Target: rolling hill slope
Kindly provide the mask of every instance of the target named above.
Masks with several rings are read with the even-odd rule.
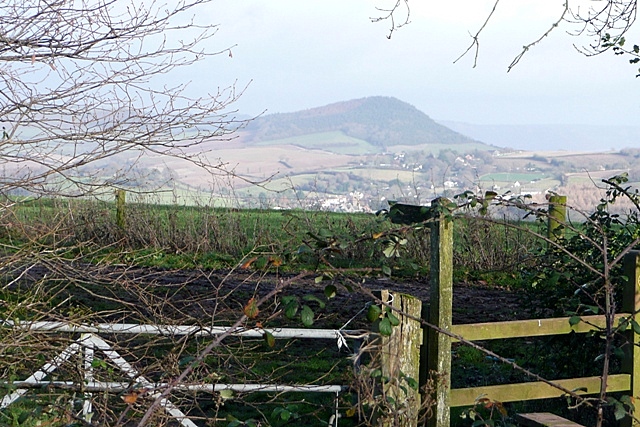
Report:
[[[314,134],[339,132],[352,139],[364,141],[382,150],[386,147],[398,145],[408,146],[430,144],[461,144],[476,143],[478,142],[435,122],[428,116],[411,105],[394,98],[377,96],[341,102],[297,112],[265,115],[254,120],[246,127],[243,141],[250,144],[268,141],[277,141]]]

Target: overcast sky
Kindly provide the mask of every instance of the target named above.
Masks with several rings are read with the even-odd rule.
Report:
[[[440,1],[412,0],[411,23],[387,38],[389,22],[371,23],[370,18],[376,15],[376,6],[382,7],[396,1],[372,0],[220,0],[208,5],[206,20],[220,25],[218,34],[208,42],[212,50],[233,46],[232,57],[220,54],[192,75],[193,87],[216,89],[236,82],[239,87],[250,84],[236,107],[244,114],[290,112],[350,99],[377,95],[392,96],[412,104],[436,120],[452,120],[480,124],[592,124],[637,125],[640,111],[640,79],[635,79],[636,69],[624,58],[608,54],[587,58],[577,52],[573,45],[586,45],[592,40],[568,35],[575,27],[565,24],[529,52],[515,69],[507,74],[507,67],[523,47],[543,34],[560,15],[565,0],[502,0],[480,40],[480,49],[477,68],[473,68],[473,54],[454,64],[454,60],[465,51],[471,41],[470,33],[475,33],[491,10],[494,0],[452,0]]]

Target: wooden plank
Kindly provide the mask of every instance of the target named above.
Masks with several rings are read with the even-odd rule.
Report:
[[[431,245],[430,268],[430,285],[429,322],[445,330],[450,330],[452,323],[453,277],[453,221],[441,214],[430,226],[430,241]],[[436,385],[433,393],[434,401],[434,416],[430,417],[427,423],[427,427],[450,427],[450,412],[449,408],[451,367],[451,338],[447,335],[429,329],[427,336],[427,363],[420,369],[427,369],[420,375],[422,379],[433,373],[437,374]],[[449,203],[448,199],[441,198],[433,200],[432,207]]]
[[[556,243],[561,238],[565,236],[565,229],[567,213],[567,196],[556,195],[552,195],[549,200],[548,219],[548,239]]]
[[[385,396],[393,398],[397,405],[391,413],[377,420],[377,425],[388,427],[417,427],[421,405],[421,398],[418,388],[411,388],[409,378],[417,383],[419,377],[420,351],[422,336],[421,324],[416,319],[420,318],[422,307],[422,301],[412,296],[399,293],[390,294],[388,290],[381,290],[381,297],[382,301],[389,304],[396,309],[395,315],[399,318],[400,324],[392,328],[391,336],[381,338],[381,361],[383,377],[393,379],[384,384]]]
[[[569,317],[525,320],[454,325],[450,328],[452,332],[463,337],[468,340],[473,341],[478,341],[498,339],[530,337],[567,334],[572,332],[581,333],[585,333],[598,328],[604,328],[605,324],[605,318],[601,315],[592,315],[588,316],[581,316],[582,321],[572,327],[569,323]],[[628,317],[629,314],[620,313],[616,315],[616,321],[623,317]],[[459,341],[454,339],[453,342]]]
[[[474,405],[477,398],[481,396],[500,402],[509,402],[559,397],[565,394],[561,391],[543,382],[522,383],[454,389],[451,390],[450,407],[469,406]],[[569,390],[575,390],[579,394],[594,394],[599,392],[600,377],[593,377],[558,380],[553,382]],[[609,375],[607,392],[628,391],[631,384],[630,374]],[[586,392],[576,390],[580,388],[586,388]]]
[[[635,250],[629,252],[624,259],[624,274],[627,278],[623,290],[622,307],[623,311],[636,313],[640,312],[640,251]],[[622,363],[622,372],[631,375],[630,395],[635,397],[640,396],[640,335],[634,333],[633,329],[629,328],[625,335],[630,345],[622,346],[625,353]],[[620,423],[620,427],[640,427],[640,422],[635,418],[627,416]],[[636,314],[634,317],[636,321],[640,321],[640,317]]]
[[[546,412],[547,413],[530,413],[516,414],[514,418],[517,423],[529,427],[585,427],[579,424],[554,414]]]

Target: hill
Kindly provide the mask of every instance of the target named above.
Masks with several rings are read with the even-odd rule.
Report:
[[[341,102],[297,112],[272,114],[257,118],[247,126],[244,142],[253,143],[286,139],[315,134],[340,132],[347,137],[365,141],[374,146],[382,148],[398,145],[408,146],[430,144],[465,144],[478,142],[434,121],[427,115],[411,105],[392,97],[376,96]]]

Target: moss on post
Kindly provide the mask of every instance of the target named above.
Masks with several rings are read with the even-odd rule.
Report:
[[[452,322],[453,266],[453,221],[444,214],[440,214],[431,225],[430,298],[428,313],[428,321],[442,329],[450,330]],[[427,338],[426,361],[421,367],[421,380],[425,382],[431,373],[436,375],[434,398],[434,415],[429,419],[428,426],[433,427],[450,427],[450,388],[451,366],[451,340],[449,336],[441,334],[433,330],[428,330],[426,334]],[[432,206],[447,204],[449,200],[443,199],[437,199],[432,202]]]
[[[119,189],[116,192],[116,224],[118,228],[122,231],[124,231],[126,226],[125,205],[126,198],[126,194],[125,190]]]
[[[551,241],[556,241],[564,236],[564,229],[567,213],[567,196],[553,195],[549,199],[548,235],[547,236]]]
[[[393,313],[399,320],[399,324],[392,328],[391,336],[382,338],[381,347],[381,365],[383,377],[388,379],[384,386],[384,394],[387,399],[391,398],[394,403],[395,409],[384,419],[379,420],[383,426],[404,427],[415,427],[418,423],[421,401],[418,385],[420,358],[420,348],[422,341],[422,334],[421,325],[419,321],[423,302],[412,296],[404,294],[392,294],[384,290],[380,293],[382,301],[387,303],[395,309]]]

